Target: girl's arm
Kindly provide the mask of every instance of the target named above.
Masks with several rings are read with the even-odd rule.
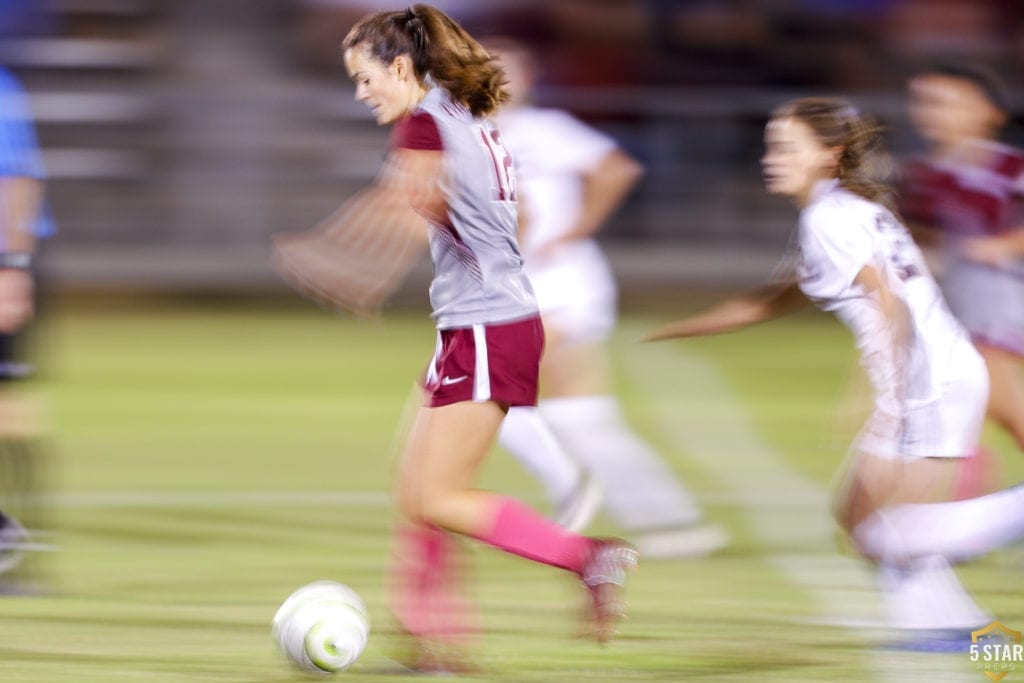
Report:
[[[788,314],[807,305],[808,301],[800,291],[795,280],[762,286],[749,292],[726,300],[696,315],[673,322],[656,329],[644,337],[642,341],[656,341],[668,339],[714,335],[733,331]]]
[[[444,176],[443,151],[402,149],[392,153],[392,160],[397,172],[391,179],[392,186],[397,190],[399,200],[404,199],[416,213],[433,222],[446,223],[447,203],[443,192]]]
[[[584,177],[584,189],[582,211],[577,224],[557,241],[568,242],[592,237],[623,202],[629,193],[644,174],[644,169],[641,164],[621,150],[615,149],[605,156],[595,168]]]
[[[281,276],[303,295],[325,305],[350,311],[360,316],[375,317],[383,304],[404,280],[420,258],[428,242],[428,228],[422,215],[444,215],[445,209],[436,178],[429,180],[440,160],[422,156],[436,153],[404,151],[401,155],[390,157],[376,182],[347,200],[330,216],[315,227],[305,231],[274,235],[274,266]]]
[[[893,356],[898,366],[907,358],[912,335],[912,322],[909,310],[903,300],[895,296],[882,275],[872,266],[864,266],[854,280],[854,284],[861,286],[867,294],[877,301],[880,311],[884,317],[892,336]]]
[[[976,238],[965,241],[963,248],[964,255],[971,260],[981,263],[998,267],[1024,258],[1024,228],[1018,228],[997,236]]]

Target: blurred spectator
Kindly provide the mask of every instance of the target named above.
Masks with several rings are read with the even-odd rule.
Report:
[[[0,0],[0,39],[33,35],[42,35],[52,32],[55,26],[55,18],[49,7],[49,0]]]
[[[968,56],[990,59],[1005,46],[1000,27],[1001,14],[998,3],[985,0],[904,0],[894,3],[886,18],[887,43],[891,54],[905,60],[931,60],[953,56]]]
[[[6,514],[0,512],[0,570],[10,570],[16,563],[31,536],[41,525],[38,497],[42,475],[40,441],[43,431],[40,406],[18,383],[34,373],[25,348],[27,328],[35,313],[35,261],[39,241],[51,235],[54,229],[45,207],[42,184],[45,176],[28,107],[21,87],[11,74],[0,68],[0,502]],[[19,592],[25,588],[23,583],[8,581],[7,590]]]

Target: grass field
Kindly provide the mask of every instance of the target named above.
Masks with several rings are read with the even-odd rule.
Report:
[[[404,678],[387,657],[396,643],[383,595],[391,514],[387,499],[393,433],[412,380],[433,348],[433,330],[422,316],[397,314],[376,325],[341,319],[297,304],[291,309],[244,302],[222,307],[174,305],[69,308],[57,316],[53,329],[54,378],[46,386],[54,411],[57,464],[52,508],[60,551],[46,559],[53,595],[4,599],[0,606],[0,682],[276,682],[304,680],[279,657],[269,639],[270,618],[283,598],[304,582],[327,577],[352,585],[369,604],[375,630],[362,660],[339,680],[388,681]],[[613,346],[622,396],[637,428],[659,446],[709,510],[735,537],[731,549],[710,559],[643,563],[630,587],[631,618],[608,649],[572,639],[577,593],[567,576],[482,548],[474,548],[474,588],[488,630],[479,650],[487,681],[986,681],[962,655],[907,655],[880,648],[881,634],[834,625],[877,603],[859,563],[842,555],[826,523],[825,493],[855,424],[844,398],[853,360],[847,333],[823,317],[799,317],[738,335],[677,345],[639,347],[628,341],[654,319],[628,318]],[[1012,550],[965,567],[960,574],[981,601],[1011,627],[1024,628],[1019,556]],[[496,451],[482,483],[540,503],[539,489],[510,458]],[[1019,456],[996,434],[990,441],[1004,452],[1008,481],[1023,474]]]

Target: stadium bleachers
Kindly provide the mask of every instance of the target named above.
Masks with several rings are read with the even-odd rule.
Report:
[[[386,131],[376,128],[340,71],[306,69],[294,46],[296,0],[49,0],[55,12],[49,33],[0,40],[0,58],[21,76],[29,90],[51,176],[50,194],[62,235],[55,245],[57,269],[69,281],[110,278],[160,280],[164,271],[198,268],[197,280],[222,281],[223,273],[207,272],[219,263],[242,280],[270,281],[265,255],[272,232],[310,227],[375,175],[386,148]],[[570,109],[614,136],[649,168],[644,184],[604,232],[607,241],[640,248],[692,250],[703,246],[776,250],[784,243],[794,217],[789,206],[763,195],[758,161],[764,120],[773,106],[786,97],[811,91],[806,85],[788,87],[675,84],[589,84],[583,88],[554,82],[540,92],[540,102]],[[858,100],[890,118],[898,145],[905,140],[900,90],[861,90]],[[678,49],[670,47],[669,58],[681,59]],[[177,271],[165,278],[180,281]]]

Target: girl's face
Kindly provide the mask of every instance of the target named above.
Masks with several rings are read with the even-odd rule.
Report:
[[[418,100],[417,96],[421,91],[420,85],[413,72],[410,59],[403,55],[398,56],[389,66],[373,57],[366,46],[358,45],[345,52],[344,60],[347,73],[355,84],[355,99],[367,105],[371,110],[378,125],[388,125],[400,120],[413,108]]]
[[[765,129],[765,153],[761,160],[766,188],[769,193],[796,198],[800,204],[805,203],[814,184],[820,180],[836,177],[840,149],[824,147],[806,123],[793,117],[771,119]]]
[[[909,116],[921,136],[931,143],[942,146],[952,146],[968,140],[993,138],[1002,124],[1006,115],[991,103],[980,88],[970,81],[939,74],[924,74],[909,81]]]
[[[492,52],[505,72],[507,81],[505,85],[510,97],[505,106],[520,106],[526,104],[534,81],[533,70],[529,57],[524,50],[516,48],[499,48]]]

